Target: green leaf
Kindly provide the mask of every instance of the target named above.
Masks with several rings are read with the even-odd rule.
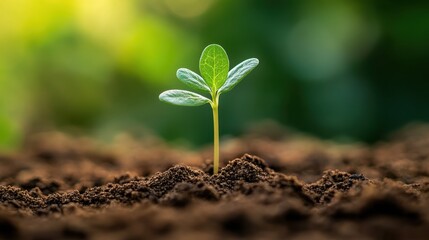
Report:
[[[186,106],[198,106],[211,102],[209,99],[203,96],[193,92],[182,90],[168,90],[163,92],[158,96],[161,101],[175,105]]]
[[[232,89],[249,73],[259,64],[259,60],[255,58],[251,58],[244,61],[239,64],[229,71],[227,79],[224,84],[219,90],[219,94],[221,93],[230,91]]]
[[[223,85],[227,78],[229,67],[229,62],[228,57],[224,49],[219,45],[215,44],[211,44],[204,49],[202,54],[200,60],[199,66],[201,74],[207,84],[212,90],[213,92],[220,88]]]
[[[190,87],[199,90],[210,92],[210,89],[205,82],[203,78],[196,73],[188,69],[184,68],[179,68],[176,74],[176,75],[178,79]]]

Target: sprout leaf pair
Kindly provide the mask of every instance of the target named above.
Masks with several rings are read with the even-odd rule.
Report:
[[[203,50],[199,63],[199,67],[201,76],[191,70],[184,68],[177,69],[177,78],[188,86],[196,90],[209,93],[211,97],[211,99],[199,94],[190,91],[182,90],[167,90],[160,94],[159,98],[161,101],[176,105],[185,106],[199,106],[208,103],[211,105],[213,111],[214,133],[214,174],[217,174],[219,167],[219,129],[218,116],[219,96],[223,93],[227,92],[234,88],[239,82],[259,64],[258,59],[254,58],[248,59],[242,62],[229,71],[229,59],[224,49],[219,45],[215,44],[211,44]]]

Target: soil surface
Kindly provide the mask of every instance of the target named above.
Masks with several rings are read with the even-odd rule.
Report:
[[[264,129],[250,133],[238,139],[225,139],[222,144],[222,167],[218,175],[211,175],[211,147],[196,151],[174,149],[154,137],[139,142],[125,135],[119,136],[113,144],[106,147],[85,138],[73,138],[60,133],[48,133],[39,135],[27,140],[21,151],[13,154],[0,154],[0,239],[235,239],[429,239],[429,127],[425,125],[415,125],[393,134],[391,138],[371,146],[359,145],[340,145],[290,133],[280,129]]]

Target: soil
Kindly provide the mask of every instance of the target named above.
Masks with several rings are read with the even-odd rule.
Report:
[[[415,125],[404,129],[394,134],[387,140],[371,146],[360,144],[340,145],[276,129],[253,132],[237,139],[225,139],[222,144],[222,167],[218,175],[211,175],[211,147],[196,151],[172,148],[158,139],[152,137],[138,142],[127,135],[119,136],[113,144],[107,147],[86,138],[73,138],[60,133],[48,133],[35,136],[27,140],[21,151],[11,154],[0,154],[0,239],[285,239],[429,239],[429,127],[425,125]]]

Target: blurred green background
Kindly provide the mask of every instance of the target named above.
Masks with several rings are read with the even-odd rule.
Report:
[[[219,43],[227,50],[232,67],[247,58],[258,57],[261,64],[233,91],[222,96],[220,112],[221,135],[238,135],[255,123],[270,119],[300,131],[331,139],[373,141],[411,121],[429,121],[429,1],[406,1],[284,0],[96,0],[57,1],[53,0],[1,0],[0,5],[0,148],[14,148],[29,134],[52,129],[82,133],[102,139],[108,139],[121,132],[129,132],[137,136],[156,134],[171,141],[203,144],[211,142],[212,134],[211,112],[209,107],[189,108],[171,106],[158,101],[158,94],[164,90],[174,88],[187,88],[175,78],[176,69],[183,67],[198,71],[198,62],[202,49],[210,43]]]

